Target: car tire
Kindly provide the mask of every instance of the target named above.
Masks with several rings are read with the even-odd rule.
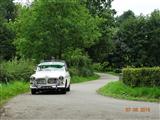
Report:
[[[62,94],[66,94],[67,90],[67,81],[66,79],[65,88],[62,89]]]
[[[67,89],[66,90],[66,91],[70,91],[70,84]]]
[[[36,94],[37,90],[36,92],[36,89],[31,89],[31,93],[32,95]]]
[[[66,94],[66,88],[65,88],[61,90],[61,92],[62,94]]]

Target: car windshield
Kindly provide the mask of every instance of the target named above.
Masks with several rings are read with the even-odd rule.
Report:
[[[64,71],[64,65],[40,65],[39,67],[38,65],[37,71]]]

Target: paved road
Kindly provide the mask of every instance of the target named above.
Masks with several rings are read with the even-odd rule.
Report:
[[[22,120],[20,119],[27,120],[81,120],[156,120],[160,119],[160,111],[159,106],[160,104],[156,103],[142,102],[122,100],[102,96],[96,93],[96,90],[102,86],[106,83],[117,80],[118,78],[114,76],[106,74],[101,74],[100,73],[101,77],[99,80],[93,81],[78,84],[74,84],[73,83],[71,92],[67,93],[66,95],[54,94],[48,94],[32,95],[29,93],[24,94],[16,97],[11,100],[4,106],[5,112],[0,119],[5,120]],[[144,108],[150,108],[150,112],[125,112],[126,108],[138,108],[138,109],[146,107]]]

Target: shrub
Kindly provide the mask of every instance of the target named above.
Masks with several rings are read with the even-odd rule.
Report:
[[[92,66],[93,70],[94,70],[98,72],[111,72],[120,73],[123,71],[119,68],[114,68],[110,66],[108,62],[104,62],[102,63],[94,63]]]
[[[70,67],[69,70],[69,71],[72,77],[73,76],[79,76],[80,72],[79,74],[79,70],[74,67]]]
[[[92,69],[86,68],[87,67],[82,67],[79,69],[80,75],[81,76],[85,76],[83,77],[88,76],[92,76],[93,74],[93,73]]]
[[[103,65],[102,67],[101,63],[94,63],[92,66],[92,68],[96,71],[100,72],[103,71]]]
[[[94,63],[92,66],[92,68],[96,71],[100,72],[104,72],[113,71],[113,68],[110,67],[108,63],[109,62],[105,62],[101,63]]]
[[[125,82],[125,84],[133,87],[142,86],[149,86],[153,87],[156,86],[160,86],[160,67],[154,67],[152,68],[127,68],[123,69],[123,78],[122,80],[124,84]]]
[[[123,71],[121,69],[117,68],[113,70],[115,73],[121,73]]]
[[[66,60],[69,65],[70,66],[79,67],[90,66],[91,64],[91,60],[87,54],[82,50],[77,48],[78,49],[69,49],[65,52],[63,56],[65,60]]]
[[[69,49],[69,50],[65,52],[63,56],[65,60],[66,60],[70,68],[71,75],[86,76],[94,75],[93,74],[93,72],[91,66],[91,59],[89,57],[83,50],[79,49]]]
[[[0,77],[0,82],[7,82],[15,80],[20,80],[25,81],[29,80],[29,76],[35,71],[33,71],[34,69],[34,65],[33,61],[27,60],[17,60],[15,59],[11,61],[4,61],[1,63],[0,72],[1,72]]]

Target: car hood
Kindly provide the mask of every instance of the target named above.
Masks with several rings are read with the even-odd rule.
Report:
[[[65,77],[66,76],[66,72],[60,71],[39,71],[37,72],[30,77],[41,78],[47,78],[45,77],[54,78],[59,78],[61,76]]]

